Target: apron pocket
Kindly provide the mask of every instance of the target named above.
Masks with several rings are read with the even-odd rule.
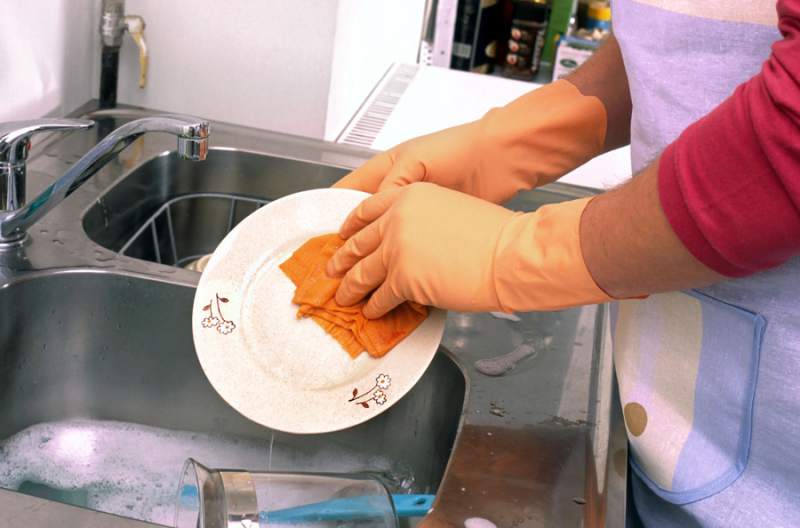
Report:
[[[613,306],[611,311],[615,366],[631,452],[632,469],[656,495],[673,504],[686,504],[706,498],[723,490],[738,478],[746,466],[749,455],[753,405],[761,344],[766,323],[762,316],[718,300],[697,290],[654,295],[644,300],[621,301]]]

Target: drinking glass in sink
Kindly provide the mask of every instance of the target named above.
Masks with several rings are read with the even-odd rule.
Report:
[[[433,497],[424,495],[391,495],[382,482],[370,476],[351,474],[327,474],[232,470],[216,470],[207,468],[193,459],[188,459],[184,467],[178,494],[175,522],[176,528],[219,528],[233,526],[253,527],[306,526],[323,527],[396,528],[398,524],[398,510],[402,516],[424,515],[430,507]]]

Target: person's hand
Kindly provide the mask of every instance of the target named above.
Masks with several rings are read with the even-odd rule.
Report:
[[[334,187],[351,188],[373,193],[420,182],[430,182],[496,203],[503,203],[520,191],[553,181],[601,152],[605,138],[606,116],[603,104],[595,97],[584,96],[569,81],[561,80],[522,96],[505,107],[493,109],[479,120],[413,139],[377,155],[336,183]]]
[[[352,305],[372,293],[362,312],[369,318],[379,318],[405,300],[460,311],[495,311],[542,310],[602,301],[608,299],[591,279],[580,254],[577,223],[586,200],[565,203],[561,206],[546,206],[534,213],[518,213],[465,194],[427,183],[416,183],[405,187],[387,190],[364,200],[346,220],[338,233],[348,241],[329,261],[326,270],[331,277],[344,277],[335,297],[340,305]]]
[[[405,300],[463,311],[479,311],[500,309],[491,272],[495,247],[505,225],[518,213],[465,194],[427,183],[416,183],[406,187],[387,190],[363,201],[351,214],[341,228],[340,235],[348,241],[330,260],[326,270],[331,277],[345,275],[336,295],[336,302],[348,307],[375,290],[362,312],[369,318],[378,318]]]
[[[481,125],[479,120],[412,139],[376,155],[364,164],[335,183],[334,187],[350,188],[373,193],[407,185],[417,182],[428,182],[477,196],[481,195],[477,185],[480,180],[477,173],[480,165]]]

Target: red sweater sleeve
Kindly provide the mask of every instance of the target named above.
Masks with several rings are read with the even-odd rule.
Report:
[[[689,127],[662,153],[659,169],[659,197],[668,221],[687,249],[705,265],[721,274],[733,277],[744,276],[779,265],[800,252],[800,0],[782,0],[777,3],[779,26],[783,39],[773,45],[771,54],[759,74],[737,88],[731,96],[709,114]]]

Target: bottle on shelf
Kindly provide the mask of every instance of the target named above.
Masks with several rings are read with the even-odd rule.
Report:
[[[542,51],[545,43],[545,39],[550,11],[550,3],[546,0],[514,0],[510,29],[507,38],[507,48],[504,61],[503,75],[510,77],[527,80],[532,80],[539,70]]]
[[[592,30],[610,31],[611,27],[611,9],[608,1],[592,1],[588,6],[586,20],[584,25],[585,29]]]

